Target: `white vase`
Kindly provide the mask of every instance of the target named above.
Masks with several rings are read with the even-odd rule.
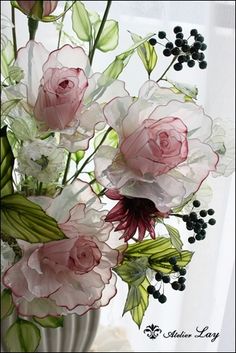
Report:
[[[75,314],[64,317],[64,323],[63,327],[57,328],[44,328],[40,327],[41,335],[41,340],[36,352],[88,352],[95,337],[98,325],[100,311],[98,310],[89,311],[89,312],[82,316],[74,315]],[[7,348],[4,342],[4,335],[9,326],[13,323],[15,319],[15,315],[12,315],[5,319],[1,323],[1,352],[8,352]]]

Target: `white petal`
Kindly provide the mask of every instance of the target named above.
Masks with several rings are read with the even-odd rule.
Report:
[[[21,82],[26,84],[28,92],[28,103],[34,107],[38,94],[38,90],[40,83],[40,81],[43,75],[43,71],[42,67],[48,57],[49,53],[42,44],[31,40],[27,44],[25,47],[19,49],[16,60],[14,65],[18,66],[24,70],[24,77]]]
[[[155,81],[149,80],[150,81],[146,81],[140,89],[139,92],[139,97],[146,100],[151,101],[157,105],[165,105],[171,101],[172,100],[177,100],[181,102],[185,102],[184,95],[185,94],[177,94],[173,92],[170,88],[160,87]]]

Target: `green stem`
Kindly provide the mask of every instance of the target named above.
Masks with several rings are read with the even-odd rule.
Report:
[[[70,151],[68,154],[66,165],[64,174],[62,182],[62,185],[65,185],[66,183],[67,176],[69,169],[71,158],[72,153]]]
[[[105,140],[107,136],[112,129],[113,128],[109,127],[103,137],[101,141],[98,145],[94,150],[91,155],[87,157],[87,158],[84,162],[81,167],[67,182],[69,182],[73,177],[73,182],[77,177],[82,171],[87,164],[90,160],[92,156],[96,153],[98,149],[102,144]]]
[[[99,197],[104,195],[107,189],[105,188],[103,188],[103,191],[102,189],[98,195],[98,197]]]
[[[162,80],[165,75],[167,72],[171,67],[176,60],[178,56],[175,56],[167,68],[162,75],[156,82],[157,83],[161,80]]]
[[[17,44],[16,35],[15,18],[15,9],[12,5],[11,7],[11,20],[13,24],[12,31],[13,44],[14,52],[14,57],[16,60],[17,54]]]
[[[60,45],[61,38],[62,32],[62,27],[64,20],[67,10],[68,5],[69,5],[67,1],[66,2],[64,8],[64,12],[60,23],[61,27],[59,31],[58,41],[57,45],[57,49],[59,49]]]
[[[36,33],[37,31],[38,25],[38,21],[30,17],[28,19],[28,24],[29,36],[29,40],[34,40],[35,38]]]
[[[97,44],[99,40],[101,35],[106,22],[106,21],[109,11],[112,2],[113,1],[109,0],[107,1],[107,5],[102,19],[101,24],[98,31],[97,35],[95,39],[94,44],[91,51],[89,55],[90,64],[92,65],[92,63],[93,59]]]

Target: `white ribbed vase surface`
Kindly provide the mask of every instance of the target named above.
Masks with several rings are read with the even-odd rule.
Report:
[[[40,327],[41,335],[41,339],[40,344],[36,352],[88,352],[95,337],[98,325],[100,312],[99,310],[90,311],[83,316],[71,315],[64,317],[64,323],[63,327],[52,329],[54,328],[44,328]],[[9,327],[15,320],[15,316],[12,315],[5,319],[1,323],[1,352],[8,352],[6,345],[4,343],[4,335],[6,331]]]

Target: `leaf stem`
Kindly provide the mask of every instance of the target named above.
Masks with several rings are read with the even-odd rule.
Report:
[[[17,43],[16,36],[15,19],[15,9],[12,5],[11,7],[11,19],[13,24],[12,31],[13,44],[14,52],[14,57],[16,60],[17,54]]]
[[[28,20],[28,24],[29,36],[29,40],[34,40],[35,38],[36,33],[38,28],[38,20],[32,19],[34,18],[29,17]]]
[[[70,181],[73,177],[73,182],[77,177],[82,171],[87,164],[90,160],[92,156],[96,153],[98,149],[102,144],[105,140],[107,136],[112,129],[113,128],[109,127],[104,135],[102,139],[98,145],[91,154],[91,155],[87,157],[87,158],[84,162],[81,167],[66,183]]]
[[[60,22],[61,27],[60,27],[58,39],[57,48],[58,50],[60,46],[61,37],[62,33],[62,27],[64,20],[67,10],[67,8],[69,5],[67,0],[65,3],[64,10],[64,12]]]
[[[92,65],[92,63],[93,59],[97,44],[99,40],[105,25],[106,21],[110,8],[112,2],[113,1],[109,0],[107,1],[107,5],[101,22],[97,35],[95,39],[94,44],[89,55],[90,64]]]
[[[63,178],[62,183],[62,185],[65,185],[66,183],[67,176],[69,169],[71,158],[71,154],[73,153],[69,152],[68,155],[65,169]]]
[[[165,75],[167,72],[171,67],[176,60],[178,56],[175,56],[169,65],[161,76],[156,82],[157,83],[161,80],[162,80]]]

